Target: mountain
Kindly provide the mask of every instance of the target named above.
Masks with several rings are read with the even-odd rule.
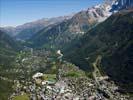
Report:
[[[12,90],[13,82],[8,81],[8,78],[7,77],[13,76],[13,79],[15,79],[17,75],[15,74],[17,73],[13,73],[13,71],[10,72],[9,70],[13,69],[17,66],[14,66],[15,59],[18,52],[21,48],[21,47],[18,43],[18,42],[14,40],[14,39],[4,32],[0,30],[0,99],[3,100],[7,100],[9,95],[10,95],[11,92],[12,94],[13,88]],[[1,78],[5,77],[4,78],[4,79]]]
[[[0,27],[0,30],[4,32],[12,37],[16,35],[16,32],[14,31],[16,31],[14,27],[9,26],[7,27]]]
[[[44,28],[50,25],[62,22],[63,20],[71,18],[73,15],[69,15],[71,16],[63,16],[52,18],[45,18],[35,21],[23,24],[24,25],[20,25],[16,27],[1,27],[1,31],[2,30],[11,36],[16,38],[19,39],[24,40],[29,38],[43,28]]]
[[[133,0],[114,0],[112,7],[112,11],[118,11],[124,9],[126,9],[133,8]]]
[[[15,55],[18,50],[20,50],[20,48],[21,48],[19,44],[15,41],[8,35],[2,31],[0,29],[0,65],[6,64],[7,65],[8,65],[10,60],[12,60],[13,56]]]
[[[103,21],[111,15],[111,12],[108,11],[111,9],[111,5],[107,4],[102,4],[104,5],[97,5],[93,7],[86,10],[81,11],[73,16],[72,18],[64,21],[56,25],[55,25],[45,28],[38,32],[34,35],[33,35],[29,41],[32,43],[32,47],[42,47],[56,49],[62,48],[62,46],[69,44],[73,40],[78,38],[88,31],[88,30],[94,26],[98,23],[99,23]]]
[[[64,58],[67,60],[72,62],[77,65],[81,68],[85,70],[89,68],[91,68],[92,64],[100,54],[102,57],[101,64],[99,65],[102,72],[107,74],[108,75],[113,79],[119,82],[129,84],[133,82],[133,77],[132,79],[133,73],[133,66],[132,68],[133,62],[133,33],[133,9],[129,9],[131,10],[124,10],[114,14],[105,21],[102,23],[101,23],[89,31],[82,37],[77,41],[73,41],[70,46],[66,49],[64,51]]]

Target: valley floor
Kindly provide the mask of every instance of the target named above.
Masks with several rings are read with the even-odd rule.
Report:
[[[73,64],[69,63],[65,61],[62,61],[58,54],[49,52],[47,51],[39,51],[35,52],[27,53],[22,52],[16,57],[16,61],[14,69],[7,70],[4,72],[8,73],[12,72],[13,73],[17,73],[17,78],[12,79],[8,78],[5,76],[0,76],[1,80],[10,82],[14,83],[13,87],[12,85],[13,91],[8,98],[10,100],[62,100],[132,100],[132,98],[125,94],[120,93],[119,91],[119,87],[115,85],[115,83],[107,76],[105,76],[101,75],[100,70],[99,72],[98,66],[102,57],[98,56],[96,60],[93,64],[94,70],[92,74],[93,77],[88,77],[85,72],[81,70],[76,66]]]

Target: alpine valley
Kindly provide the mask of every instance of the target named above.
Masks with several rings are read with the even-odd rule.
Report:
[[[50,18],[44,18],[31,22],[26,23],[15,27],[10,26],[8,27],[0,27],[0,100],[133,100],[133,0],[106,0],[101,4],[95,5],[85,10],[65,16],[62,16]]]

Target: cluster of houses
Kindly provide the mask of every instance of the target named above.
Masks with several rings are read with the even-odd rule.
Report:
[[[32,76],[32,77],[37,84],[46,85],[54,85],[56,81],[56,75],[54,78],[55,80],[49,80],[47,74],[42,74],[44,73],[37,72],[37,73]]]
[[[29,100],[52,100],[50,99],[57,100],[85,100],[83,99],[92,100],[109,100],[111,95],[114,99],[115,100],[128,100],[128,97],[121,95],[114,91],[117,89],[115,85],[114,85],[108,81],[108,77],[99,77],[98,79],[100,82],[100,88],[98,87],[97,86],[95,81],[93,80],[88,79],[83,77],[81,78],[75,78],[77,79],[71,78],[68,79],[68,78],[60,80],[56,80],[56,77],[55,75],[44,74],[39,72],[38,72],[32,76],[33,81],[27,82],[22,82],[27,84],[24,85],[23,83],[23,85],[18,82],[17,83],[16,87],[16,91],[17,92],[13,93],[12,97],[19,95],[21,95],[28,94],[29,98]],[[50,80],[51,76],[53,79],[53,80],[51,78]],[[54,80],[55,78],[55,81],[52,81]],[[108,94],[108,95],[106,94],[107,92]],[[108,96],[109,94],[109,98]]]

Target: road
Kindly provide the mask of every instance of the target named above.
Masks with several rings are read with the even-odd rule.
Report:
[[[100,65],[101,62],[102,56],[100,55],[96,58],[95,62],[93,63],[94,71],[93,71],[93,77],[94,77],[95,81],[96,82],[97,88],[101,90],[103,90],[99,82],[98,79],[97,79],[98,77],[102,77],[101,73],[100,72],[98,68],[98,65]],[[108,94],[110,96],[110,100],[113,100],[113,95],[111,94],[111,92],[109,92],[109,90],[108,90]],[[102,95],[100,95],[102,97]],[[108,88],[107,89],[108,89]]]
[[[99,88],[100,85],[98,79],[97,81],[97,77],[101,77],[102,76],[97,66],[99,65],[97,64],[100,64],[102,58],[103,57],[99,55],[96,60],[93,64],[94,69],[93,74],[94,80],[95,78],[96,83],[98,86]]]

